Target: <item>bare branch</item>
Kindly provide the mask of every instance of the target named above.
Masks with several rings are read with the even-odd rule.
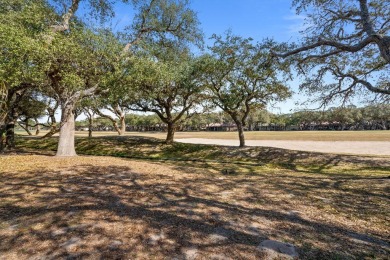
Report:
[[[306,51],[322,46],[326,46],[333,47],[337,48],[339,50],[338,54],[339,53],[343,51],[352,52],[356,52],[362,49],[371,43],[375,43],[375,39],[372,37],[368,37],[355,45],[348,45],[334,41],[319,39],[316,43],[301,47],[285,53],[277,53],[273,51],[271,51],[272,54],[276,56],[284,58]],[[337,51],[333,51],[331,52],[335,52]],[[326,55],[328,54],[323,54]]]
[[[53,25],[51,28],[52,28],[52,32],[56,33],[57,32],[61,32],[69,30],[69,24],[70,20],[74,15],[78,8],[80,1],[81,0],[72,0],[72,3],[68,10],[62,17],[63,20],[62,20],[61,24],[57,25]]]

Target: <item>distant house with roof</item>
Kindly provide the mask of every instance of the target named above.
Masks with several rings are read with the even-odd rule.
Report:
[[[210,123],[206,128],[207,131],[237,131],[237,126],[235,124],[229,123]]]

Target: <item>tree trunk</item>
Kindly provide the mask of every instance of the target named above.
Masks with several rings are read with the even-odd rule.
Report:
[[[16,108],[19,102],[21,95],[16,97],[18,98],[14,101],[14,103],[11,109],[7,115],[5,127],[5,136],[6,134],[5,141],[5,148],[11,148],[9,149],[15,148],[15,126],[18,116],[17,108]]]
[[[88,133],[88,137],[91,138],[92,138],[92,132],[93,122],[93,118],[91,115],[88,120],[89,120]]]
[[[239,143],[240,141],[239,147],[245,147],[245,142],[244,133],[243,126],[241,122],[236,122],[238,133],[239,139]]]
[[[14,95],[10,93],[8,97],[8,103],[11,104],[5,120],[5,146],[2,148],[11,148],[9,149],[15,148],[15,130],[14,132],[16,122],[19,115],[18,112],[18,106],[24,93],[25,92],[16,92],[15,95],[15,99],[12,103],[11,101],[13,96]]]
[[[1,124],[0,125],[0,152],[4,152],[3,151],[5,147],[5,125]]]
[[[35,119],[36,127],[35,135],[38,136],[40,132],[40,127],[39,123],[37,119]]]
[[[68,104],[63,107],[62,108],[61,123],[59,139],[57,151],[56,156],[75,156],[77,155],[75,151],[75,119],[73,109],[73,105]]]
[[[119,135],[123,135],[125,133],[126,129],[125,116],[121,116],[120,119],[120,130],[118,131],[119,133]]]
[[[20,123],[19,122],[19,126],[23,128],[27,133],[29,136],[32,136],[32,134],[30,130],[28,129],[29,127],[28,120],[27,122],[26,120],[25,125],[23,125]]]
[[[114,129],[117,131],[118,135],[121,135],[121,131],[119,127],[118,126],[117,122],[116,121],[112,121]]]
[[[55,124],[51,126],[50,131],[40,138],[42,138],[42,139],[53,136],[55,134],[61,131],[60,130],[60,129],[57,128],[56,124]]]
[[[237,114],[233,113],[229,113],[229,114],[233,120],[237,127],[238,134],[239,138],[239,147],[245,147],[244,129],[244,126],[242,121],[238,118]]]
[[[174,123],[167,123],[167,135],[165,143],[168,144],[172,144],[174,140],[174,135],[175,131],[174,127]]]
[[[382,130],[387,130],[386,121],[382,120],[381,123]]]
[[[49,115],[48,123],[50,120],[50,128],[49,132],[45,134],[45,135],[40,138],[43,138],[50,137],[59,132],[59,129],[57,128],[57,124],[55,116],[55,112],[58,107],[58,105],[57,105],[53,108],[48,108],[47,111]]]
[[[9,148],[15,148],[15,133],[14,128],[15,130],[15,121],[17,121],[13,118],[9,118],[9,119],[6,125],[6,147]]]

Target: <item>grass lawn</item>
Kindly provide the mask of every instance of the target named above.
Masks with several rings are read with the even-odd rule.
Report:
[[[289,140],[312,141],[390,141],[390,131],[249,131],[244,133],[246,140]],[[175,134],[175,138],[196,138],[219,139],[233,139],[238,140],[238,133],[233,131],[231,132],[178,132]],[[143,136],[148,136],[162,138],[166,137],[165,133],[160,133],[152,135],[146,135],[143,133],[136,133]],[[134,133],[129,133],[130,135],[134,135]]]
[[[251,131],[245,132],[245,138],[248,140],[289,140],[312,141],[390,141],[390,131],[376,130],[378,131]],[[175,139],[186,138],[196,138],[219,139],[233,139],[238,140],[238,135],[236,131],[228,132],[175,132]],[[125,136],[140,136],[157,138],[162,139],[166,139],[166,133],[160,132],[126,132]],[[99,132],[93,132],[93,136],[97,137],[102,136],[118,136],[117,132],[112,132],[103,131]],[[86,131],[79,131],[75,133],[77,136],[86,137],[89,133]],[[26,135],[25,131],[20,131],[19,134]],[[45,131],[41,131],[41,135],[45,134]]]
[[[53,158],[57,137],[44,140],[34,138],[18,137],[18,151],[0,157],[0,258],[8,259],[43,258],[136,259],[190,258],[205,259],[262,259],[263,253],[257,249],[258,243],[267,239],[291,243],[297,248],[301,259],[387,259],[390,254],[390,177],[390,161],[388,157],[348,156],[303,152],[264,147],[238,148],[176,143],[171,146],[163,145],[160,139],[137,136],[82,138],[76,138],[79,157],[71,158]]]

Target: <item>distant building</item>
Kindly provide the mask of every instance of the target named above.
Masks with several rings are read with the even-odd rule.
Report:
[[[209,124],[206,128],[207,131],[237,131],[237,126],[235,124],[223,123],[211,123],[213,124]]]

